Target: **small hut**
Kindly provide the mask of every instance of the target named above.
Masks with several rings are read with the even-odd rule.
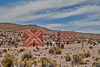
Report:
[[[58,34],[58,41],[61,42],[63,41],[65,44],[74,44],[75,42],[75,37],[76,33],[73,31],[59,31]]]
[[[25,30],[24,33],[24,41],[23,46],[42,46],[43,40],[43,30]]]

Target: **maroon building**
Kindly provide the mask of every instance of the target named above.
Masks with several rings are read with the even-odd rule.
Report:
[[[75,37],[76,33],[73,31],[59,31],[58,34],[58,42],[62,42],[62,41],[66,44],[74,44],[75,42]]]
[[[23,44],[24,42],[23,46],[42,46],[43,44],[42,45],[43,41],[43,30],[25,30],[24,35],[24,40]]]

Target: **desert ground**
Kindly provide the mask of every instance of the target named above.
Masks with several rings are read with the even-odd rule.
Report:
[[[69,45],[65,44],[63,49],[62,50],[61,48],[62,52],[61,54],[50,54],[48,50],[52,47],[47,48],[49,49],[44,49],[48,47],[46,45],[42,46],[38,46],[39,50],[36,49],[36,47],[25,47],[21,46],[17,48],[13,47],[10,47],[10,50],[6,52],[11,54],[12,52],[13,54],[18,53],[18,54],[19,55],[14,57],[19,61],[20,61],[22,55],[27,52],[31,51],[33,55],[34,58],[35,56],[35,60],[39,61],[42,57],[44,57],[48,58],[52,60],[56,60],[58,65],[62,64],[61,65],[61,67],[72,67],[71,61],[66,61],[64,56],[66,56],[66,53],[70,53],[69,54],[73,60],[72,55],[75,54],[84,53],[83,50],[84,50],[84,48],[86,53],[89,49],[90,53],[91,56],[87,58],[82,59],[85,61],[88,61],[87,64],[82,64],[84,65],[78,64],[74,64],[74,67],[87,67],[85,66],[90,67],[92,67],[92,65],[94,61],[94,60],[96,57],[100,57],[100,54],[98,53],[98,49],[100,49],[100,44],[93,46],[93,49],[88,48],[92,45],[91,44],[85,45],[87,44],[76,43],[74,44],[67,44]],[[25,48],[25,50],[23,52],[19,53],[18,52],[19,48],[20,50],[21,48]],[[4,57],[3,56],[7,53],[2,53],[2,57],[0,57],[0,61],[4,59]],[[3,49],[9,49],[7,48],[0,48],[1,52]],[[37,65],[36,67],[38,67],[38,62]],[[2,66],[1,62],[0,65],[1,66]],[[91,57],[95,56],[94,57],[94,58]],[[98,61],[99,63],[100,61],[100,60]],[[34,67],[34,66],[35,65],[31,66]],[[61,57],[62,55],[62,59]]]
[[[56,42],[57,40],[57,35],[55,34],[43,34],[43,46],[26,46],[28,47],[23,46],[23,32],[21,31],[0,31],[0,67],[7,67],[7,63],[8,64],[8,67],[10,67],[9,64],[13,66],[12,67],[21,67],[25,67],[25,66],[25,65],[29,65],[30,66],[26,66],[27,67],[92,67],[93,63],[96,62],[95,66],[93,67],[100,67],[100,39],[87,38],[83,37],[75,37],[75,43],[73,44],[64,44],[64,48],[63,49],[61,48],[57,48],[59,47],[55,46],[57,49],[61,51],[61,53],[57,54],[53,53],[55,54],[53,54],[48,51],[52,49],[50,48],[53,48],[53,46],[51,47],[49,46],[47,50],[47,47],[46,42],[48,41],[52,41],[52,40]],[[42,65],[44,61],[41,61],[41,58],[45,58],[43,57],[48,58],[45,62],[47,65],[47,60],[51,60],[49,62],[53,64],[55,64],[58,66],[40,66],[38,65]],[[30,55],[32,59],[30,60],[26,58],[25,60],[25,57],[30,57]],[[71,60],[66,60],[66,56],[69,59],[69,55]],[[78,59],[77,64],[75,59],[77,59]],[[75,58],[73,57],[75,56],[77,57]],[[69,54],[68,55],[68,56],[65,55]],[[79,55],[77,56],[75,55]],[[54,61],[55,59],[55,63]],[[20,66],[21,65],[23,66]]]

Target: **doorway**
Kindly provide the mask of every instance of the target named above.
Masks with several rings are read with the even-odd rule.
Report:
[[[67,46],[69,44],[68,40],[67,42]]]
[[[35,43],[33,43],[33,48],[35,45]]]

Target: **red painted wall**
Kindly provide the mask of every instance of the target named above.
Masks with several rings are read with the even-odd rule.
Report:
[[[23,46],[33,46],[34,43],[35,45],[36,46],[42,46],[43,40],[43,30],[25,30],[24,33],[24,39]]]
[[[58,39],[75,39],[75,36],[76,34],[75,33],[58,33]],[[67,35],[65,36],[65,35]],[[67,37],[66,37],[67,36]],[[73,37],[74,36],[74,37]]]

